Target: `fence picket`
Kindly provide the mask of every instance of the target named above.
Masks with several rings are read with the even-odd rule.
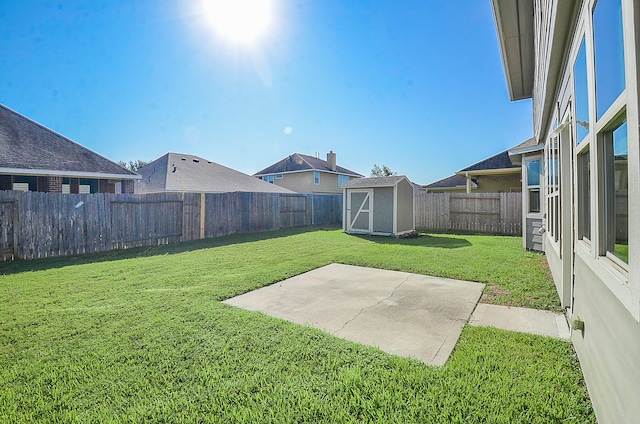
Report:
[[[8,191],[0,191],[0,260],[29,259],[80,254],[141,246],[149,246],[205,238],[216,237],[239,233],[256,232],[315,225],[333,225],[342,223],[343,205],[342,195],[255,193],[171,193],[147,195],[123,194],[60,194]],[[418,193],[415,197],[417,228],[435,231],[471,231],[518,235],[522,234],[521,193],[480,194]]]
[[[431,231],[444,231],[477,232],[510,235],[522,235],[522,208],[521,193],[432,193],[418,192],[415,197],[416,213],[416,228]]]

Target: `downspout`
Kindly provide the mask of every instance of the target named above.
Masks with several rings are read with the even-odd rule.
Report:
[[[468,172],[465,173],[466,181],[466,193],[469,194],[471,193],[471,183],[472,181],[470,176]]]

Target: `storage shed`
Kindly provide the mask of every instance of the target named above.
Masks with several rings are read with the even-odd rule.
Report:
[[[350,234],[365,234],[395,236],[401,236],[415,231],[415,225],[414,186],[406,176],[391,176],[389,177],[363,178],[351,180],[343,185],[343,231]]]

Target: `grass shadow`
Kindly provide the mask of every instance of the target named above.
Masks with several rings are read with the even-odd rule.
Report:
[[[79,265],[127,259],[165,255],[170,255],[210,248],[287,237],[298,234],[317,231],[330,231],[337,230],[338,226],[318,226],[314,227],[303,227],[255,233],[236,234],[205,239],[154,246],[145,246],[111,250],[111,251],[60,257],[56,257],[30,260],[21,260],[10,262],[0,263],[0,275],[8,275],[26,272],[37,271],[60,268],[67,266]]]
[[[411,238],[400,238],[384,236],[366,235],[351,235],[356,237],[379,244],[411,246],[433,248],[437,248],[456,249],[471,246],[471,244],[467,239],[459,237],[450,237],[441,235],[421,234],[417,237]]]

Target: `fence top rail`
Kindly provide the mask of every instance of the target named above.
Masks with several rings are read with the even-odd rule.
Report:
[[[145,200],[132,199],[128,200],[111,200],[110,203],[155,203],[183,203],[183,201],[181,200]]]

